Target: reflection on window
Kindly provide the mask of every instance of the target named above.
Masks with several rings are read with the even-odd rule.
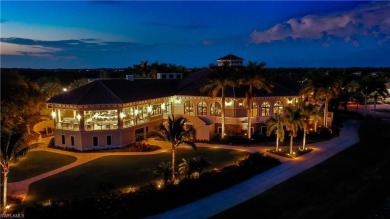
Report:
[[[255,101],[253,101],[252,104],[252,117],[257,117],[258,115],[258,103]]]
[[[213,116],[221,116],[221,104],[217,102],[213,102],[210,106],[210,115]]]
[[[276,101],[273,108],[274,110],[274,115],[278,114],[282,114],[283,112],[283,105],[281,101]]]
[[[207,103],[204,101],[202,101],[198,103],[197,108],[197,115],[207,115]]]
[[[261,116],[270,116],[270,103],[268,102],[263,102],[261,105]]]
[[[194,112],[194,103],[190,101],[186,101],[184,104],[184,114],[187,115],[195,115]]]

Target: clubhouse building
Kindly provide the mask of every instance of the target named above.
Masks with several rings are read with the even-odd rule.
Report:
[[[130,76],[125,79],[101,79],[95,80],[83,86],[51,98],[47,103],[52,110],[52,117],[55,123],[54,136],[56,146],[72,148],[79,150],[90,150],[122,147],[135,142],[137,134],[144,134],[152,130],[157,130],[159,125],[165,121],[169,115],[183,116],[188,119],[187,126],[192,126],[197,130],[196,139],[200,140],[209,141],[221,132],[221,117],[222,105],[220,96],[213,98],[206,93],[201,93],[200,89],[207,83],[207,76],[211,72],[208,69],[192,73],[185,77],[180,73],[158,73],[157,79],[137,79]],[[289,79],[276,83],[271,93],[261,90],[255,90],[255,96],[252,103],[251,128],[252,133],[265,134],[266,130],[265,121],[277,113],[282,112],[285,106],[297,103],[301,98],[298,94],[300,83]],[[226,92],[225,129],[227,135],[244,135],[248,129],[246,93],[247,87],[227,87]],[[227,60],[218,59],[218,62],[230,62],[234,65],[242,64],[242,59],[235,56],[226,56]]]

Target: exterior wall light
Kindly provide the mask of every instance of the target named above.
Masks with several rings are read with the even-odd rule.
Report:
[[[122,112],[120,114],[120,118],[123,119],[126,115]]]
[[[80,122],[81,118],[81,115],[79,114],[78,113],[76,117]]]
[[[57,112],[53,111],[51,113],[52,118],[55,119],[56,115],[56,113]]]
[[[148,113],[152,112],[152,106],[149,105],[147,108],[147,112],[150,112]]]
[[[161,105],[161,109],[164,110],[165,110],[165,103],[162,103]]]

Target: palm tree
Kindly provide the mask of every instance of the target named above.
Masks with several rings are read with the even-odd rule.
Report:
[[[221,139],[223,139],[225,135],[225,94],[226,96],[225,91],[228,86],[234,86],[235,84],[233,77],[232,71],[233,69],[229,66],[226,65],[218,67],[216,66],[211,66],[211,71],[209,75],[208,82],[201,88],[201,92],[204,93],[204,92],[208,92],[211,97],[217,97],[220,91],[221,93],[222,110],[221,115],[222,119],[221,124],[222,128]]]
[[[162,162],[156,166],[153,170],[154,174],[157,176],[161,176],[163,179],[165,186],[168,182],[170,177],[170,175],[172,171],[172,167],[170,162]]]
[[[187,178],[191,178],[189,177],[195,172],[199,172],[197,173],[201,174],[204,168],[210,166],[210,162],[206,159],[203,157],[193,157],[195,158],[182,159],[182,163],[179,166],[179,170],[181,174],[185,174]]]
[[[290,139],[290,145],[289,154],[292,155],[293,153],[293,138],[297,136],[299,129],[303,127],[302,120],[302,111],[300,108],[296,107],[286,107],[285,110],[284,118],[286,129],[289,133]]]
[[[284,140],[285,135],[284,126],[285,125],[283,119],[283,118],[280,114],[276,114],[274,117],[270,117],[270,118],[266,120],[267,130],[267,136],[269,136],[274,132],[276,135],[276,146],[275,151],[278,151],[279,149],[279,142],[283,142]]]
[[[10,170],[10,164],[16,162],[29,151],[29,150],[38,145],[30,145],[32,136],[27,134],[27,126],[38,114],[44,102],[44,97],[40,91],[37,84],[33,83],[16,73],[13,74],[6,77],[2,77],[1,85],[4,90],[9,91],[1,93],[1,127],[1,144],[0,142],[1,152],[0,161],[2,176],[2,182],[1,195],[2,207],[6,207],[7,203],[7,192],[8,174]]]
[[[314,71],[308,73],[305,78],[301,87],[300,94],[308,96],[312,95],[315,100],[324,100],[324,127],[328,127],[327,115],[328,113],[329,103],[332,98],[337,96],[340,92],[341,88],[341,81],[335,73],[331,75],[329,71],[324,72]]]
[[[61,93],[62,92],[62,88],[61,84],[57,81],[51,81],[53,82],[48,82],[44,84],[41,88],[41,91],[47,96],[47,100],[48,99]]]
[[[315,120],[315,127],[318,121],[318,106],[307,102],[301,102],[299,105],[299,106],[302,111],[302,121],[303,133],[303,137],[302,150],[305,150],[306,142],[306,135],[309,131],[308,129],[310,122],[310,120],[313,116]],[[316,132],[316,127],[315,130]]]
[[[172,182],[176,181],[175,180],[175,153],[177,148],[181,145],[189,146],[196,150],[197,148],[194,142],[196,133],[196,131],[191,125],[189,129],[185,129],[185,124],[187,121],[187,119],[181,116],[176,118],[172,114],[168,119],[167,124],[161,124],[159,132],[156,131],[148,133],[147,137],[152,137],[164,141],[171,143],[172,155]]]
[[[37,147],[39,144],[28,145],[28,135],[24,132],[19,132],[15,133],[9,132],[2,132],[1,139],[1,156],[0,160],[2,180],[2,199],[1,197],[2,204],[2,208],[5,209],[7,205],[8,183],[8,175],[10,171],[10,164],[18,162],[20,158],[24,156],[33,148]]]
[[[258,64],[255,62],[250,61],[247,67],[246,66],[246,71],[241,80],[241,84],[243,85],[247,85],[248,89],[246,93],[247,104],[248,112],[247,110],[248,130],[248,139],[251,139],[251,128],[252,108],[252,100],[255,95],[253,92],[253,88],[260,89],[264,89],[269,93],[271,92],[271,88],[272,86],[270,84],[261,74],[265,67],[265,63],[262,63]]]
[[[70,89],[74,89],[82,86],[88,83],[88,80],[84,78],[79,79],[73,80],[69,86]]]
[[[386,79],[372,74],[366,74],[362,76],[361,76],[359,83],[362,91],[361,92],[364,97],[365,101],[364,114],[365,117],[367,113],[367,103],[368,99],[370,96],[374,98],[373,116],[375,117],[377,99],[379,95],[384,96],[386,96],[388,93],[386,85]]]

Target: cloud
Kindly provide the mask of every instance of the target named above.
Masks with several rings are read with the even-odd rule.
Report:
[[[35,40],[23,38],[9,38],[0,38],[1,50],[0,55],[24,55],[38,57],[49,57],[52,59],[62,58],[71,59],[76,56],[72,54],[77,54],[81,52],[114,51],[126,51],[133,47],[140,46],[142,45],[140,44],[128,42],[106,42],[95,39],[69,40],[46,41],[44,40]]]
[[[250,36],[253,43],[268,43],[274,41],[293,39],[323,39],[327,37],[332,36],[344,39],[345,42],[351,42],[351,37],[362,36],[375,36],[382,40],[390,34],[390,17],[388,16],[390,9],[390,2],[371,2],[355,8],[351,10],[337,13],[314,15],[309,15],[299,18],[292,18],[284,22],[279,23],[268,29],[263,31],[253,31]],[[359,46],[359,43],[352,41],[354,46]]]

